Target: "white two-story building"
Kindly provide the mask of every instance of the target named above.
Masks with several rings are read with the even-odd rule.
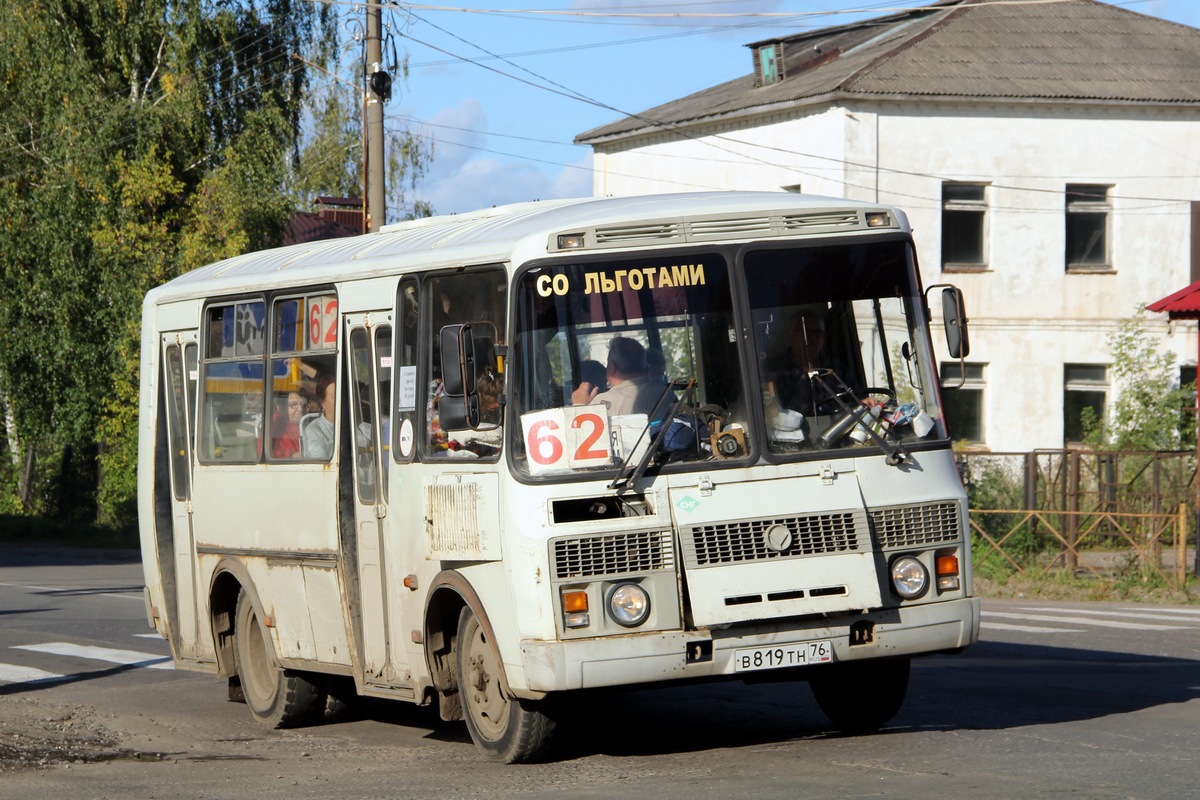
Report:
[[[945,396],[955,435],[994,452],[1055,448],[1081,440],[1081,409],[1091,406],[1103,414],[1120,387],[1112,385],[1109,339],[1120,320],[1200,277],[1200,31],[1091,0],[1033,4],[988,0],[945,0],[922,9],[751,44],[752,73],[579,135],[576,141],[593,146],[596,196],[711,189],[794,191],[890,203],[905,209],[914,227],[925,284],[955,282],[967,295],[972,348],[963,389]],[[1175,352],[1185,381],[1195,377],[1195,323],[1175,323],[1150,313],[1146,322],[1161,346]],[[959,365],[950,362],[942,370],[958,383]]]

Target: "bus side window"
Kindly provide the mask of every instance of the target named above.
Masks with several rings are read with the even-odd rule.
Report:
[[[392,420],[390,434],[393,455],[398,462],[410,462],[414,454],[416,415],[418,400],[418,360],[419,304],[418,283],[415,277],[406,277],[400,282],[397,301],[397,323],[394,335],[394,413],[390,415]]]
[[[208,307],[205,314],[205,347],[203,369],[203,394],[200,439],[202,460],[212,462],[252,463],[258,461],[262,452],[265,407],[264,394],[264,367],[266,320],[265,305],[260,299]]]
[[[426,334],[430,343],[427,366],[429,378],[426,399],[427,423],[425,441],[428,456],[441,456],[456,454],[466,457],[479,455],[441,427],[438,407],[444,392],[441,372],[440,331],[446,325],[488,321],[494,326],[498,337],[503,337],[506,293],[506,276],[502,269],[488,268],[432,277],[428,282],[428,293],[425,308],[429,313]],[[495,455],[490,449],[482,452],[488,457]],[[504,377],[496,374],[497,380]]]
[[[322,438],[308,428],[324,416],[327,388],[336,374],[336,349],[339,325],[336,296],[326,293],[314,293],[306,296],[280,298],[273,303],[270,371],[271,381],[272,412],[270,416],[268,458],[273,461],[329,461],[333,451],[333,407],[328,410],[328,423],[323,423],[326,433]],[[321,447],[312,446],[319,440]]]
[[[176,500],[188,500],[188,478],[190,467],[189,451],[186,438],[187,430],[184,422],[186,402],[184,370],[181,357],[181,347],[176,344],[171,344],[165,349],[164,370],[169,442],[171,457],[171,476]]]

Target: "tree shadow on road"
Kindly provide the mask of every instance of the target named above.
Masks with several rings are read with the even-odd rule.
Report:
[[[896,717],[875,736],[927,731],[994,730],[1085,721],[1200,698],[1200,661],[1081,649],[984,642],[961,654],[915,660],[907,700]],[[564,719],[569,745],[559,753],[563,759],[592,755],[645,756],[845,736],[828,725],[804,681],[746,685],[739,681],[651,689],[591,692],[574,699]]]

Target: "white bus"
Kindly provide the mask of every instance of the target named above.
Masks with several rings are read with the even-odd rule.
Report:
[[[700,193],[532,203],[397,224],[373,234],[252,253],[205,266],[151,291],[143,302],[138,499],[148,619],[170,645],[176,665],[228,678],[229,694],[269,726],[305,725],[344,692],[437,705],[444,719],[464,719],[475,744],[489,758],[515,763],[545,757],[570,692],[592,688],[720,679],[807,681],[833,725],[852,732],[879,728],[899,711],[913,656],[958,651],[978,639],[979,604],[972,595],[967,509],[940,403],[928,297],[937,295],[950,358],[967,353],[961,294],[952,287],[922,289],[906,216],[892,207],[782,193]]]

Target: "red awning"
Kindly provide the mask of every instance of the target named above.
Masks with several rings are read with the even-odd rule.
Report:
[[[1200,319],[1200,280],[1166,297],[1148,305],[1146,309],[1156,312],[1167,312],[1170,319]]]

